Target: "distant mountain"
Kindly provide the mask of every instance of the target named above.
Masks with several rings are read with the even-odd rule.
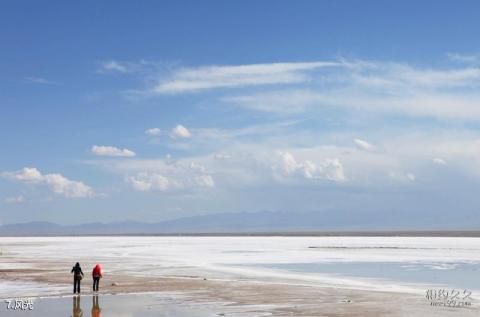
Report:
[[[155,223],[145,223],[134,221],[130,221],[106,223],[87,223],[79,225],[60,225],[48,222],[34,222],[4,225],[0,227],[0,235],[6,236],[45,235],[128,234],[161,234],[224,233],[248,233],[346,231],[374,231],[441,230],[480,230],[480,221],[478,217],[462,219],[445,217],[441,218],[433,213],[405,212],[342,212],[344,213],[328,211],[300,213],[284,212],[261,211],[259,212],[225,213],[186,217],[173,220]]]

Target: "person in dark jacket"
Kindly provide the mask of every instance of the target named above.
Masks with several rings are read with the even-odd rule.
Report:
[[[71,273],[75,274],[74,275],[74,293],[79,293],[80,295],[80,282],[84,275],[79,263],[77,262],[73,268],[72,267]]]

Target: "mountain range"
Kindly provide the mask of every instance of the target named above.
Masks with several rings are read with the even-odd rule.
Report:
[[[472,214],[472,218],[453,220],[449,217],[439,217],[431,213],[405,212],[401,213],[395,212],[386,213],[370,212],[343,213],[326,211],[298,213],[288,212],[258,211],[260,212],[221,213],[188,217],[154,223],[149,223],[137,221],[128,221],[105,223],[98,222],[73,225],[62,225],[50,222],[32,222],[12,224],[6,224],[0,227],[1,236],[61,235],[98,235],[131,234],[225,234],[294,233],[300,234],[305,233],[363,232],[368,231],[373,232],[431,231],[480,231],[480,220]]]

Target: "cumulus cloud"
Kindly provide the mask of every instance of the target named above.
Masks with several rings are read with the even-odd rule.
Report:
[[[20,195],[18,196],[8,197],[3,200],[7,203],[12,204],[16,204],[23,203],[25,200],[24,196]]]
[[[35,168],[24,167],[23,170],[15,172],[7,172],[3,174],[9,178],[22,182],[29,183],[38,183],[43,181],[44,179],[42,174]]]
[[[171,130],[170,136],[173,138],[190,138],[192,135],[190,131],[185,127],[182,125],[178,124],[176,127]]]
[[[299,163],[289,151],[280,153],[282,164],[282,168],[285,175],[298,175],[307,179],[325,179],[340,182],[346,180],[343,167],[338,159],[324,159],[320,164],[316,164],[308,160]]]
[[[127,178],[127,182],[131,184],[133,188],[139,191],[149,191],[153,190],[166,191],[174,188],[172,187],[177,187],[177,183],[170,180],[166,177],[160,174],[156,173],[151,173],[143,172],[138,174],[135,176],[131,176]]]
[[[38,169],[30,167],[26,167],[21,170],[13,172],[7,172],[3,173],[3,176],[9,179],[21,182],[28,184],[45,185],[51,188],[54,193],[60,195],[70,198],[89,197],[95,196],[92,188],[81,182],[77,181],[73,181],[68,179],[62,175],[54,173],[50,174],[42,174]]]
[[[161,134],[161,129],[159,128],[150,128],[145,131],[146,134],[154,136],[157,136]]]
[[[211,175],[206,174],[196,175],[174,175],[168,176],[155,172],[141,172],[133,176],[126,177],[126,181],[136,190],[141,191],[158,191],[162,192],[178,190],[201,188],[211,188],[215,186],[215,183]]]
[[[110,146],[103,146],[94,145],[91,149],[91,153],[98,156],[102,156],[123,157],[132,157],[136,156],[136,153],[130,150],[125,148],[121,149],[116,147]]]
[[[154,92],[162,94],[169,93],[180,93],[219,88],[279,84],[296,83],[308,81],[309,77],[305,72],[324,67],[340,66],[341,64],[337,62],[299,62],[297,63],[282,63],[256,64],[229,66],[209,66],[193,68],[183,68],[175,71],[170,79],[163,80],[154,88]]]
[[[359,149],[365,151],[371,151],[375,150],[375,147],[373,145],[366,141],[361,139],[354,139],[354,142]]]
[[[210,170],[198,162],[192,161],[173,161],[169,158],[164,160],[138,160],[118,162],[118,164],[113,163],[114,168],[122,173],[127,173],[125,179],[126,183],[136,190],[141,191],[156,191],[163,192],[186,191],[191,191],[203,188],[211,188],[215,187],[215,182],[211,174]]]
[[[127,160],[97,160],[98,164],[103,164],[105,168],[121,174],[134,189],[166,192],[178,190],[185,192],[195,188],[207,188],[204,184],[209,184],[207,176],[197,177],[203,175],[210,175],[216,187],[224,189],[233,188],[252,188],[256,186],[263,186],[274,188],[292,184],[300,184],[307,186],[325,185],[324,180],[341,181],[348,181],[349,186],[369,187],[373,188],[393,186],[409,186],[421,179],[425,185],[435,177],[443,177],[447,174],[435,174],[426,164],[441,164],[437,157],[448,163],[456,162],[451,171],[458,170],[460,175],[464,174],[462,170],[476,177],[480,174],[480,154],[479,150],[480,141],[475,133],[461,133],[454,135],[439,129],[435,131],[412,132],[408,135],[391,132],[382,136],[379,142],[385,146],[385,151],[370,152],[362,150],[353,150],[349,143],[354,144],[350,133],[327,133],[323,131],[310,134],[290,130],[277,133],[268,134],[268,138],[258,140],[258,129],[254,129],[253,137],[246,138],[244,132],[221,131],[221,134],[234,134],[225,142],[219,142],[215,137],[212,141],[212,146],[200,156],[181,157],[144,160],[131,159]],[[203,150],[205,139],[200,133],[200,129],[195,129],[195,137],[190,143],[199,143]],[[318,142],[320,138],[323,144],[309,145],[307,141]],[[299,143],[299,137],[307,142]],[[336,142],[345,145],[335,145]]]

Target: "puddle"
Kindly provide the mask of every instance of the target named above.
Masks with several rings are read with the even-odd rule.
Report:
[[[94,317],[146,317],[161,316],[192,317],[215,316],[218,314],[205,307],[198,307],[198,305],[180,304],[173,299],[163,298],[149,294],[130,295],[85,295],[69,297],[43,298],[38,298],[32,299],[31,311],[26,303],[23,309],[7,309],[7,302],[3,301],[0,307],[1,317],[13,317],[18,316],[31,317],[58,316],[85,317],[89,316]],[[14,301],[10,304],[14,307]]]

